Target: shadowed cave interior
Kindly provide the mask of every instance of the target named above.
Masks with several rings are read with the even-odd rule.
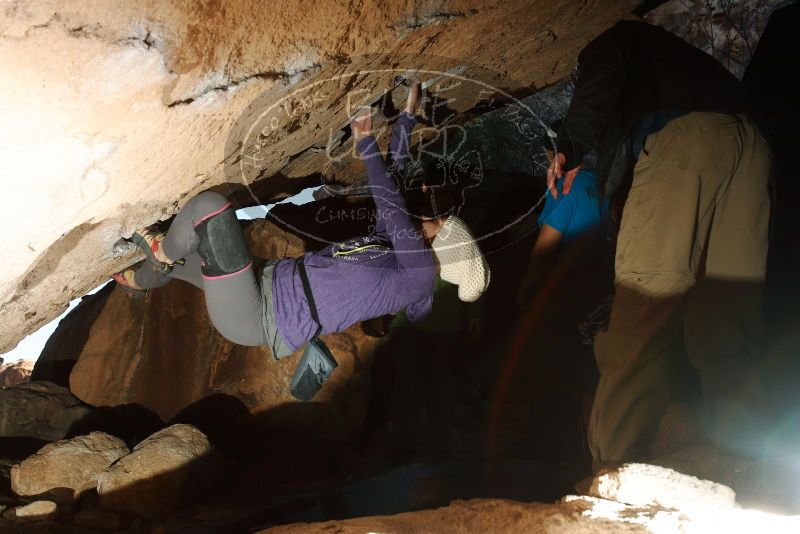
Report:
[[[420,322],[409,322],[403,313],[363,322],[324,338],[340,366],[312,402],[298,402],[289,395],[288,384],[300,355],[275,361],[267,347],[238,346],[219,335],[208,319],[202,290],[176,280],[136,301],[113,283],[86,298],[62,320],[37,359],[28,382],[0,389],[0,526],[11,531],[251,532],[367,531],[504,531],[583,532],[618,531],[630,510],[679,510],[661,501],[645,504],[589,493],[628,508],[616,515],[591,514],[598,501],[570,501],[577,484],[593,474],[586,430],[598,377],[592,338],[607,318],[614,281],[614,239],[581,239],[558,258],[532,300],[520,305],[517,298],[539,230],[536,221],[546,189],[545,127],[566,112],[576,73],[567,71],[549,84],[508,87],[463,109],[456,104],[426,111],[426,128],[448,115],[456,133],[411,148],[421,168],[435,164],[426,154],[444,153],[461,165],[459,179],[442,190],[436,210],[457,212],[473,231],[491,270],[491,284],[477,303],[460,302],[454,285],[437,282],[432,315]],[[798,108],[789,75],[799,56],[792,31],[797,22],[797,3],[774,12],[742,79],[768,119],[774,166],[773,216],[764,300],[765,344],[754,365],[767,389],[772,418],[757,451],[737,442],[725,451],[711,445],[705,425],[700,377],[679,345],[664,378],[670,385],[670,406],[652,443],[649,464],[696,477],[709,485],[707,507],[735,490],[739,506],[777,516],[731,519],[744,525],[792,529],[800,508],[800,464],[791,456],[798,438],[799,299],[796,192]],[[369,231],[376,213],[357,161],[320,169],[314,159],[326,149],[314,146],[289,158],[287,165],[244,186],[231,179],[182,189],[183,196],[209,188],[230,197],[237,209],[272,202],[321,185],[308,204],[277,203],[264,218],[240,221],[252,256],[262,259],[293,257]],[[106,462],[95,478],[70,474],[68,487],[53,487],[58,465],[95,462],[99,450]],[[630,3],[605,28],[627,13],[661,18],[650,22],[668,25],[663,2]],[[755,290],[744,282],[721,282],[709,289],[721,296]],[[619,224],[627,192],[624,188],[611,199],[610,225]],[[402,96],[389,94],[376,101],[382,115],[394,116]],[[44,454],[49,444],[78,439],[61,458]],[[653,516],[625,524],[633,530],[658,528]],[[163,218],[138,221],[168,228],[174,209]],[[654,475],[655,493],[669,494],[671,486]],[[443,22],[468,16],[460,13],[432,17]],[[410,182],[407,191],[412,211],[417,197]],[[25,518],[25,505],[43,508]],[[342,148],[351,133],[341,129]],[[184,98],[176,106],[195,105]]]

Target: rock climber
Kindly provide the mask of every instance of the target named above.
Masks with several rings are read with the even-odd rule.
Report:
[[[548,186],[553,197],[573,195],[578,166],[586,152],[597,149],[600,188],[607,197],[629,176],[631,180],[618,235],[615,262],[615,295],[608,329],[595,338],[595,356],[600,375],[589,425],[589,443],[596,466],[645,459],[669,400],[668,372],[675,344],[682,340],[688,357],[700,374],[711,439],[719,446],[749,454],[763,414],[763,393],[755,366],[761,332],[761,290],[765,274],[770,208],[768,189],[770,150],[754,120],[755,114],[740,83],[713,58],[666,31],[639,21],[622,21],[589,43],[579,54],[579,74],[570,106],[555,140],[557,153],[548,170]]]
[[[430,311],[437,268],[443,278],[458,285],[461,298],[474,300],[488,287],[489,271],[470,231],[462,221],[454,217],[442,224],[417,226],[407,211],[395,178],[409,159],[409,136],[415,124],[420,91],[418,83],[411,85],[405,109],[399,116],[393,128],[389,151],[389,171],[371,131],[371,112],[358,113],[351,125],[356,146],[365,164],[376,209],[376,231],[372,234],[333,244],[319,251],[308,252],[300,259],[271,259],[256,273],[234,210],[227,198],[215,192],[203,192],[194,197],[179,211],[166,234],[147,229],[133,235],[149,257],[137,270],[129,269],[114,275],[115,281],[131,290],[143,290],[162,286],[174,278],[183,279],[204,290],[209,317],[218,331],[229,340],[246,346],[269,345],[275,358],[285,358],[314,338],[320,326],[322,333],[340,332],[356,322],[405,310],[411,320],[421,319]],[[300,260],[304,265],[320,324],[314,321],[300,274]]]

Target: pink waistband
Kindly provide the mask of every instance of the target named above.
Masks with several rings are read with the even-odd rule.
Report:
[[[235,276],[251,268],[253,264],[252,261],[243,268],[235,272],[217,276],[209,276],[202,273],[202,278],[208,280],[216,280],[228,278]]]
[[[204,221],[226,210],[232,205],[230,201],[220,208],[204,216],[195,222],[194,221],[193,227],[197,227]]]

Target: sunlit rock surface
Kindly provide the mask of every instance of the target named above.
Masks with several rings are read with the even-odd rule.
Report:
[[[0,245],[7,252],[0,281],[0,352],[10,349],[22,336],[58,315],[72,299],[87,292],[134,258],[112,255],[114,241],[140,227],[170,216],[194,193],[226,181],[223,165],[235,150],[224,146],[235,122],[256,96],[273,90],[277,98],[302,82],[360,69],[360,54],[389,53],[380,62],[403,68],[427,67],[426,54],[450,58],[435,68],[465,62],[499,72],[506,80],[491,80],[509,90],[526,93],[556,81],[568,73],[583,45],[638,4],[633,0],[580,2],[443,0],[419,2],[394,1],[347,4],[333,0],[312,2],[289,0],[268,6],[256,0],[161,3],[141,0],[123,3],[93,2],[68,3],[42,0],[5,2],[0,10],[0,116],[0,173],[5,204],[0,214]],[[346,93],[355,89],[379,94],[392,75],[363,75],[329,94],[313,113],[286,124],[280,142],[266,147],[259,162],[260,176],[268,181],[277,172],[293,179],[321,171],[325,158],[297,157],[314,144],[323,145],[346,119]]]
[[[35,362],[30,360],[19,360],[14,362],[4,363],[0,366],[0,387],[9,387],[14,386],[28,382],[31,378],[31,374],[33,370]]]
[[[631,463],[616,469],[603,471],[596,476],[589,491],[592,496],[637,506],[649,506],[656,505],[667,508],[689,508],[696,507],[708,509],[716,509],[733,508],[736,494],[728,487],[707,480],[703,480],[668,469],[647,464]]]
[[[634,532],[663,533],[754,532],[758,531],[788,533],[800,528],[800,516],[787,516],[733,507],[733,490],[709,481],[702,481],[670,470],[643,464],[631,464],[618,471],[611,471],[593,480],[592,488],[602,486],[609,476],[615,477],[615,492],[605,492],[602,497],[569,495],[556,504],[526,503],[496,499],[479,499],[467,501],[455,501],[447,507],[387,516],[368,517],[319,523],[299,523],[262,530],[271,534],[300,534],[328,531],[344,534],[369,532],[438,533],[569,533]],[[669,504],[646,501],[648,495],[661,491],[669,486],[675,497]],[[680,494],[695,500],[680,499]],[[638,494],[644,498],[630,498]]]
[[[173,425],[154,434],[138,444],[131,452],[109,467],[97,477],[97,489],[101,510],[153,517],[167,513],[211,488],[221,473],[220,459],[214,454],[212,446],[204,434],[190,425]]]
[[[57,511],[57,504],[51,501],[46,501],[38,500],[11,510],[9,516],[15,520],[20,521],[43,521],[54,517]]]
[[[102,432],[93,432],[89,434],[49,444],[11,469],[11,488],[17,496],[37,496],[45,493],[58,502],[70,502],[78,499],[86,492],[95,488],[98,474],[107,468],[113,463],[130,452],[124,442],[118,438]]]

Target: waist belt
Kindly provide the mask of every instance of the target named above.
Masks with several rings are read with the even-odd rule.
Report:
[[[297,261],[297,265],[302,283],[305,296],[308,303],[310,314],[317,326],[315,333],[310,342],[312,342],[318,338],[322,328],[315,302],[308,278],[304,262],[304,258],[302,258]]]

